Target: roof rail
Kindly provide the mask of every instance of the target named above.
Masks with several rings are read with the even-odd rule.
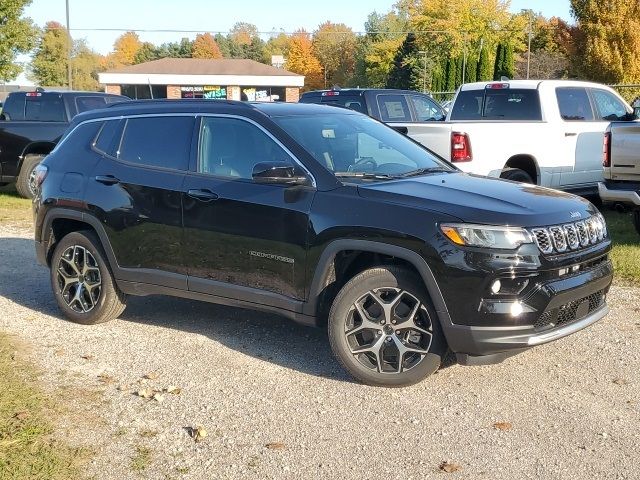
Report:
[[[128,107],[134,105],[160,105],[172,103],[182,103],[186,104],[197,103],[202,103],[211,104],[212,102],[221,103],[232,105],[244,106],[248,108],[253,108],[246,102],[233,100],[217,99],[168,99],[165,98],[161,99],[140,99],[115,103],[108,105],[107,108]]]

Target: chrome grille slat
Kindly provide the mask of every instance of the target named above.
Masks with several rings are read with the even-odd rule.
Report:
[[[536,244],[541,252],[546,255],[555,253],[559,254],[588,247],[602,241],[607,235],[606,225],[603,219],[599,216],[592,216],[590,218],[573,223],[535,228],[529,229],[532,235]]]

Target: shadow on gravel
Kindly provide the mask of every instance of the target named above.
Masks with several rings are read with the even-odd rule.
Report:
[[[201,335],[244,354],[311,375],[345,381],[352,381],[333,358],[325,331],[301,326],[279,316],[196,301],[160,296],[146,297],[129,297],[127,308],[119,320],[157,326]],[[33,240],[20,238],[0,238],[0,295],[20,305],[41,313],[64,320],[51,293],[48,270],[37,264]],[[113,323],[99,328],[118,328],[117,323]]]

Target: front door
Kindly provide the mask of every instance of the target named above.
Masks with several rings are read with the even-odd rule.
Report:
[[[204,116],[200,123],[200,142],[196,164],[187,176],[183,188],[183,215],[185,231],[185,260],[188,270],[189,290],[215,295],[236,297],[243,300],[281,305],[282,298],[300,300],[304,298],[305,267],[309,213],[315,190],[311,187],[293,187],[260,184],[252,182],[252,171],[255,163],[277,161],[295,164],[295,160],[277,141],[256,123],[246,119],[226,116]]]

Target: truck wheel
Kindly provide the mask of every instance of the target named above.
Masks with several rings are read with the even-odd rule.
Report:
[[[52,288],[58,305],[66,317],[73,322],[88,325],[102,323],[116,318],[124,311],[126,304],[126,295],[120,291],[114,281],[103,250],[96,235],[91,231],[80,231],[70,233],[59,241],[52,256],[50,272]]]
[[[635,208],[633,212],[633,221],[636,231],[640,236],[640,208]]]
[[[34,198],[36,193],[35,176],[35,169],[40,163],[44,157],[44,155],[35,155],[31,154],[25,156],[16,183],[16,189],[20,196],[24,198]]]
[[[419,277],[404,269],[395,267],[381,267],[367,270],[352,278],[339,292],[329,313],[328,332],[331,347],[337,359],[350,374],[358,380],[368,385],[392,387],[401,387],[417,383],[436,371],[446,350],[446,344],[431,301]]]
[[[522,183],[534,184],[533,180],[529,174],[523,170],[515,168],[506,168],[501,172],[500,178]]]

